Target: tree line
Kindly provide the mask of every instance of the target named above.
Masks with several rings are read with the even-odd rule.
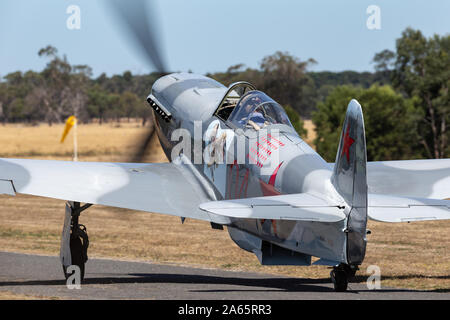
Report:
[[[362,104],[366,125],[368,160],[385,160],[415,158],[447,158],[450,151],[449,141],[450,105],[448,91],[450,75],[450,36],[435,35],[427,39],[419,30],[407,28],[396,41],[396,51],[384,50],[372,57],[376,72],[357,72],[353,71],[333,72],[311,72],[309,68],[317,62],[313,59],[302,60],[285,52],[276,52],[272,55],[264,57],[256,69],[240,64],[231,66],[224,72],[205,74],[226,85],[243,80],[250,82],[284,106],[294,126],[302,136],[306,133],[302,125],[302,119],[312,119],[316,127],[317,138],[314,142],[318,152],[329,161],[333,161],[347,104],[354,97]],[[75,114],[82,122],[99,121],[116,121],[122,118],[140,118],[144,126],[150,118],[150,110],[145,100],[153,83],[161,74],[133,75],[129,70],[120,75],[92,77],[92,69],[86,65],[71,65],[66,56],[60,56],[56,48],[49,46],[38,51],[38,55],[49,62],[41,72],[32,71],[11,73],[0,79],[0,119],[3,123],[14,122],[38,123],[44,121],[50,125],[62,122],[70,115]]]
[[[388,77],[389,81],[384,84],[377,82],[366,89],[353,86],[336,86],[325,99],[317,104],[313,117],[317,132],[316,146],[318,151],[326,156],[327,160],[332,161],[335,153],[335,144],[340,131],[336,130],[343,121],[346,104],[352,98],[356,98],[361,104],[363,108],[366,132],[368,160],[383,160],[433,158],[445,158],[450,156],[450,134],[449,130],[450,112],[449,88],[450,82],[450,35],[441,36],[437,35],[427,38],[418,30],[407,28],[396,41],[396,51],[384,50],[376,54],[373,59],[376,73]]]

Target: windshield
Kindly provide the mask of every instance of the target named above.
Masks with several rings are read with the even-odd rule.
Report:
[[[228,88],[227,91],[217,109],[215,115],[226,121],[234,109],[239,100],[243,96],[248,92],[252,90],[255,90],[254,86],[247,82],[242,81],[231,84]]]
[[[284,124],[292,127],[292,126],[283,108],[273,100],[265,94],[259,91],[251,91],[242,97],[230,116],[230,121],[237,126],[251,128],[258,130],[267,126],[275,124]]]

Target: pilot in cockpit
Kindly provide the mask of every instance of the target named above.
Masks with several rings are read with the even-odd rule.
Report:
[[[267,125],[267,122],[265,117],[262,111],[262,107],[258,107],[253,111],[249,117],[248,124],[252,126],[255,130],[258,130],[262,128]]]
[[[265,126],[266,120],[264,115],[261,109],[256,107],[262,103],[262,100],[258,97],[252,97],[245,105],[241,113],[240,117],[239,124],[243,125],[247,124],[252,127],[256,130],[260,130],[261,128]]]
[[[261,92],[255,91],[251,91],[243,96],[234,109],[230,116],[229,121],[235,125],[241,127],[251,128],[257,131],[271,125],[279,125],[283,124],[292,127],[292,126],[283,108],[269,97]]]

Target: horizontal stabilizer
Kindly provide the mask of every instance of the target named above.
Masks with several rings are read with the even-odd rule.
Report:
[[[414,221],[441,220],[450,219],[450,200],[442,200],[422,198],[404,197],[374,194],[369,194],[368,198],[369,202],[368,213],[370,219],[386,222],[405,222]]]
[[[368,173],[368,181],[369,193],[384,194],[413,197],[441,199],[450,198],[450,159],[428,159],[426,160],[407,160],[374,162],[369,162],[367,167]]]
[[[296,194],[261,197],[229,200],[215,201],[203,203],[199,206],[201,210],[218,215],[233,218],[263,219],[282,220],[316,221],[321,222],[337,222],[345,219],[344,210],[333,204],[328,203],[321,199],[306,193]]]
[[[450,198],[450,158],[446,159],[432,159],[410,160],[382,161],[367,162],[368,192],[374,194],[384,194],[413,197],[441,199]],[[335,163],[329,163],[330,170],[335,167]]]

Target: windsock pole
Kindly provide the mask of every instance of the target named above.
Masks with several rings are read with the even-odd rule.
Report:
[[[73,138],[74,149],[73,152],[73,161],[78,161],[77,132],[77,118],[74,116],[70,116],[66,121],[66,123],[63,134],[61,138],[60,143],[63,143],[67,135],[72,127],[74,127]]]
[[[74,142],[74,152],[73,161],[78,161],[78,155],[77,148],[78,150],[77,143],[77,122],[78,122],[76,119],[74,126],[74,130],[73,135],[74,139],[73,144]]]

